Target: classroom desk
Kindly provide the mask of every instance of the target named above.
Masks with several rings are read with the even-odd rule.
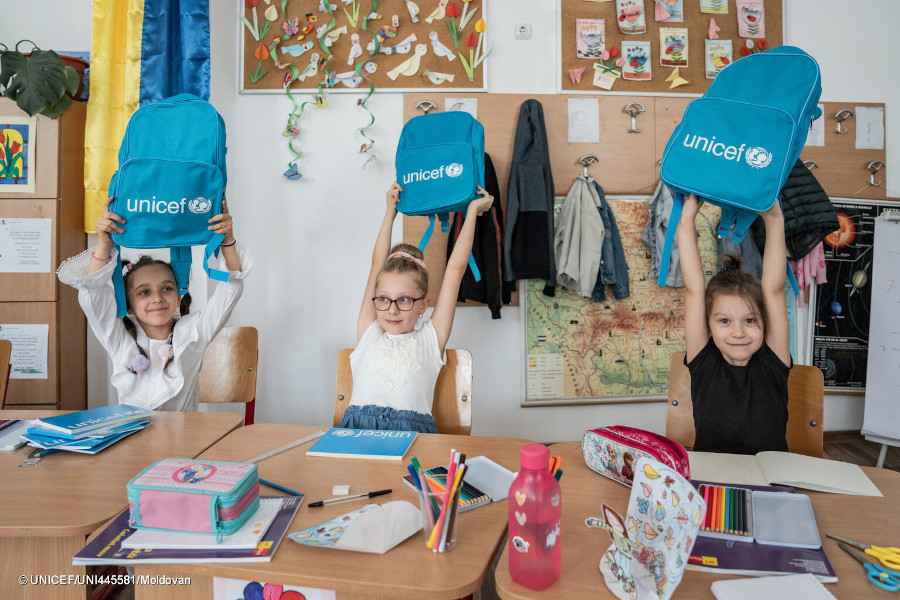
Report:
[[[599,475],[588,468],[583,460],[580,443],[571,442],[551,445],[551,454],[564,457],[562,466],[564,474],[561,480],[562,502],[562,569],[560,578],[544,591],[534,592],[512,581],[509,574],[508,552],[505,547],[497,567],[495,577],[498,594],[505,600],[584,598],[616,598],[606,586],[598,567],[603,554],[612,542],[607,532],[585,527],[584,519],[589,516],[601,517],[601,503],[605,503],[625,514],[631,489]],[[872,467],[862,467],[865,473],[883,494],[884,498],[829,494],[797,490],[810,496],[825,551],[839,581],[825,587],[838,598],[886,598],[895,596],[868,583],[862,566],[837,546],[837,542],[825,536],[826,532],[878,545],[900,546],[900,512],[897,508],[900,497],[900,473]],[[710,586],[714,580],[739,577],[688,570],[672,598],[679,599],[714,599]]]
[[[35,466],[17,467],[34,448],[26,446],[10,452],[0,452],[0,599],[85,599],[89,588],[84,585],[19,585],[20,575],[87,575],[87,567],[71,565],[72,556],[83,547],[89,534],[127,507],[126,484],[137,473],[158,459],[169,457],[195,457],[242,423],[242,416],[234,413],[216,412],[198,412],[188,413],[162,412],[150,416],[153,424],[94,456],[63,451],[46,456]],[[0,411],[0,418],[24,418],[32,419],[61,414],[66,411],[7,411]]]
[[[161,575],[191,577],[191,586],[136,586],[136,600],[212,599],[212,577],[219,577],[336,590],[338,599],[383,597],[446,599],[464,597],[479,588],[505,536],[508,518],[506,502],[497,502],[459,514],[457,547],[448,553],[435,553],[425,547],[424,533],[418,533],[383,555],[303,546],[285,537],[271,562],[255,563],[213,563],[182,565],[136,565],[136,574]],[[408,501],[418,505],[417,496],[401,481],[410,457],[416,456],[424,468],[447,463],[450,449],[454,448],[470,457],[484,455],[513,471],[518,470],[519,448],[529,440],[491,437],[420,434],[402,461],[305,457],[308,443],[259,463],[259,476],[304,493],[304,500],[287,533],[298,531],[363,506],[366,500],[329,505],[322,508],[308,508],[309,502],[332,497],[332,485],[349,484],[353,494],[390,487],[394,492],[371,502]],[[256,424],[234,431],[201,456],[212,460],[245,460],[323,429],[306,426]],[[264,495],[282,494],[263,485]]]

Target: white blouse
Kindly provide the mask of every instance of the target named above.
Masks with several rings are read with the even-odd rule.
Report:
[[[112,360],[111,382],[118,392],[119,403],[159,410],[176,411],[198,411],[199,377],[203,353],[210,342],[226,323],[243,290],[243,280],[252,269],[252,260],[239,242],[237,248],[243,270],[230,272],[228,282],[218,282],[205,308],[177,319],[173,331],[172,342],[174,357],[166,375],[158,350],[165,340],[150,340],[134,317],[128,316],[135,324],[137,333],[136,342],[127,332],[121,318],[116,317],[117,308],[112,280],[118,250],[114,248],[110,254],[112,261],[93,273],[85,275],[94,249],[89,249],[63,263],[56,272],[61,281],[78,289],[78,299],[92,330]],[[150,361],[150,367],[139,376],[128,369],[129,362],[139,354],[136,343],[145,350]],[[224,257],[219,258],[219,269],[226,270]]]

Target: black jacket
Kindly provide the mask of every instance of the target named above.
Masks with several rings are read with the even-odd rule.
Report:
[[[485,190],[494,197],[494,203],[491,208],[476,219],[472,255],[481,275],[481,281],[476,282],[471,268],[467,267],[460,285],[458,296],[459,301],[471,300],[487,304],[491,311],[492,319],[499,319],[501,304],[510,304],[511,292],[515,286],[515,282],[504,282],[502,275],[503,256],[504,252],[502,226],[503,221],[498,180],[490,156],[485,154]],[[455,212],[447,245],[447,256],[449,260],[465,218],[464,214]]]

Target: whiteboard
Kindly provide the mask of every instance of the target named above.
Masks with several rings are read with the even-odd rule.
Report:
[[[871,308],[867,369],[864,422],[862,431],[863,435],[871,435],[900,440],[900,317],[900,226],[900,220],[886,220],[883,216],[876,219],[873,253]]]

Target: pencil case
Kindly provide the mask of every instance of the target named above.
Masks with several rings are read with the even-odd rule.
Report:
[[[215,534],[218,539],[239,529],[259,508],[259,479],[256,464],[186,459],[162,459],[151,465],[126,484],[130,515],[129,523],[133,527],[147,529]]]
[[[582,440],[582,450],[586,464],[593,470],[602,475],[628,486],[632,485],[634,473],[633,466],[641,456],[652,458],[672,468],[688,480],[690,479],[689,461],[686,449],[680,444],[664,436],[645,430],[624,426],[610,426],[590,430],[585,433]]]

